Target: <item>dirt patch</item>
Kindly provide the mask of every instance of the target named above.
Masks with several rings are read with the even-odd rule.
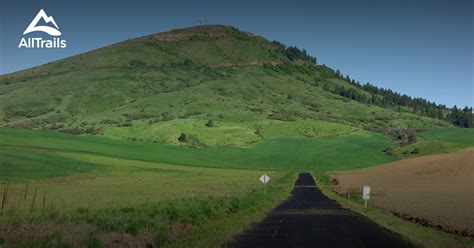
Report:
[[[87,224],[68,223],[58,224],[50,222],[52,223],[25,223],[13,226],[7,226],[0,229],[6,242],[12,244],[30,243],[55,235],[61,236],[63,240],[62,241],[67,244],[81,245],[86,245],[89,235],[96,230],[95,226]]]
[[[338,181],[333,186],[334,191],[340,194],[354,193],[359,194],[362,186],[371,185],[371,198],[369,203],[389,210],[406,219],[428,226],[433,226],[451,233],[456,233],[468,236],[474,236],[474,178],[474,150],[455,153],[421,157],[381,165],[369,168],[333,174],[333,181]]]
[[[186,224],[186,225],[180,223],[176,223],[178,224],[174,225],[171,231],[170,235],[170,239],[171,241],[175,241],[181,238],[189,235],[196,229],[194,225],[190,224]]]
[[[461,231],[459,230],[453,229],[444,225],[440,223],[434,223],[429,220],[411,216],[407,214],[397,213],[398,212],[393,212],[394,215],[398,217],[409,221],[418,224],[429,227],[435,228],[446,232],[463,236],[468,236],[472,237],[473,236],[469,229],[465,229]]]
[[[22,224],[15,226],[11,226],[3,228],[3,235],[6,241],[10,243],[18,243],[22,242],[26,240],[31,241],[35,241],[45,237],[53,235],[56,231],[56,229],[53,225],[49,224]]]
[[[114,232],[104,233],[99,235],[99,239],[105,247],[155,247],[153,236],[153,233],[147,231],[143,231],[136,236],[126,233],[118,233]]]
[[[83,223],[78,223],[68,222],[59,224],[52,222],[46,223],[27,223],[11,226],[0,226],[0,234],[7,246],[12,245],[16,245],[29,244],[46,239],[49,237],[56,237],[48,241],[54,243],[54,239],[60,237],[62,244],[69,245],[76,247],[86,247],[89,243],[91,237],[95,237],[106,247],[155,247],[155,235],[152,231],[146,230],[142,230],[135,236],[127,233],[109,232],[98,232],[98,228],[94,225]],[[184,226],[179,233],[184,235],[189,233],[189,228]]]

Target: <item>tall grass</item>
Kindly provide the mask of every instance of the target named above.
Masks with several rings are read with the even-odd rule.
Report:
[[[6,203],[7,205],[8,190],[8,186],[9,186],[8,182],[6,183],[4,183],[4,190],[2,199],[1,212],[3,216],[3,213],[5,209]]]
[[[97,209],[82,207],[65,211],[56,211],[54,205],[54,199],[49,199],[48,192],[37,187],[27,195],[27,202],[22,191],[17,200],[22,203],[20,208],[8,209],[0,219],[0,234],[4,239],[6,246],[14,245],[25,246],[48,246],[52,244],[63,245],[90,246],[91,242],[98,246],[105,245],[116,242],[128,246],[130,241],[146,246],[166,246],[182,239],[189,240],[195,234],[199,236],[198,240],[208,239],[212,247],[216,247],[257,217],[262,215],[278,201],[282,200],[290,190],[291,182],[295,179],[292,172],[272,183],[264,194],[263,189],[255,189],[243,195],[222,197],[186,198],[161,202],[153,204],[145,204],[133,207],[116,207],[110,206]],[[32,229],[39,230],[44,228],[51,229],[48,233],[38,233],[34,238],[27,236],[21,240],[16,239],[17,235],[22,235]],[[217,228],[213,223],[221,223],[227,220],[233,220],[237,225]],[[84,232],[83,236],[71,238],[70,227],[79,232]],[[128,242],[121,239],[113,241],[110,237],[123,237],[124,235],[128,237]],[[216,239],[216,229],[223,234],[222,238]],[[244,218],[248,215],[253,218]]]
[[[17,193],[11,191],[10,182],[5,182],[2,197],[0,217],[1,223],[5,223],[21,221],[31,220],[35,217],[45,217],[53,215],[55,210],[55,201],[52,197],[48,202],[47,195],[47,191],[43,189],[43,195],[40,203],[38,199],[39,198],[38,193],[40,189],[36,185],[35,190],[30,193],[28,191],[28,182],[25,183],[24,191]]]

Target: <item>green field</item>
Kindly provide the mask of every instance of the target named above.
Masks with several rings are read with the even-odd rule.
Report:
[[[155,158],[152,151],[161,147],[151,143],[142,143],[138,145],[130,141],[117,141],[96,137],[79,137],[48,132],[2,129],[1,135],[0,180],[2,184],[2,195],[6,192],[0,217],[0,227],[13,229],[8,234],[1,232],[0,244],[10,246],[50,246],[52,241],[61,245],[94,245],[118,242],[125,245],[135,242],[164,246],[170,244],[179,245],[175,241],[185,242],[188,238],[204,236],[209,244],[216,247],[257,218],[261,218],[265,211],[287,195],[295,174],[290,172],[276,171],[242,170],[227,168],[215,168],[200,166],[188,166],[124,158],[127,154],[120,154],[121,149],[132,148],[131,154],[140,155],[140,150],[149,145],[149,160]],[[265,172],[273,179],[265,194],[258,177]],[[41,228],[49,230],[34,237],[28,236],[32,228]],[[232,220],[234,225],[221,229],[215,229],[219,224]],[[131,235],[130,240],[126,242],[122,240],[122,235]],[[73,236],[68,233],[71,229],[79,235]],[[15,137],[16,143],[5,146]],[[176,147],[177,150],[190,148]]]
[[[397,148],[395,151],[395,156],[399,158],[405,158],[444,153],[459,151],[465,149],[471,149],[474,144],[474,129],[448,128],[439,128],[420,133],[420,138],[416,143]],[[415,149],[417,149],[418,153],[414,153]]]
[[[44,132],[14,129],[0,129],[0,145],[11,147],[22,147],[46,148],[51,150],[87,153],[113,157],[172,164],[212,167],[283,170],[317,169],[323,171],[349,169],[373,165],[391,161],[394,159],[384,154],[383,149],[389,146],[396,146],[393,142],[382,135],[365,131],[361,131],[329,138],[312,139],[308,138],[293,138],[287,137],[264,140],[246,147],[223,147],[203,148],[199,149],[179,146],[146,142],[137,142],[118,140],[87,136],[76,136],[51,132]]]
[[[45,149],[39,148],[26,148],[2,146],[0,152],[0,180],[10,180],[14,181],[39,179],[55,177],[61,177],[89,172],[97,168],[97,166],[88,162],[83,162],[59,156]]]
[[[33,225],[54,227],[50,234],[34,239],[16,240],[9,236],[2,239],[9,244],[44,245],[53,240],[68,245],[72,244],[109,243],[110,236],[117,238],[126,233],[141,241],[145,234],[154,236],[146,242],[187,246],[191,243],[208,242],[210,246],[218,246],[251,222],[262,217],[265,212],[289,193],[297,171],[312,168],[319,171],[338,170],[362,167],[393,160],[382,152],[383,147],[395,144],[381,135],[363,131],[349,132],[332,138],[326,137],[315,139],[299,137],[279,137],[262,141],[243,147],[225,147],[195,148],[146,142],[118,140],[91,136],[77,136],[51,132],[1,128],[0,133],[0,145],[2,153],[0,160],[0,180],[8,184],[7,203],[0,224],[12,226],[28,221],[17,232],[24,232]],[[63,223],[72,222],[70,228],[83,230],[81,236],[71,240],[60,240],[68,235]],[[258,177],[265,172],[272,178],[266,196]],[[215,229],[218,224],[232,222],[227,228]],[[157,223],[156,218],[164,220]]]
[[[422,136],[428,139],[429,139],[446,142],[451,143],[455,143],[469,145],[474,145],[474,129],[469,129],[449,128],[445,128],[443,129],[436,129],[428,131],[421,133]]]
[[[52,132],[2,128],[0,134],[1,157],[0,162],[0,180],[8,184],[7,203],[0,223],[9,226],[24,222],[26,217],[32,223],[25,226],[36,225],[54,225],[54,231],[37,239],[24,241],[12,240],[10,236],[3,239],[7,244],[44,245],[53,240],[67,245],[72,243],[85,244],[96,243],[107,244],[111,236],[118,240],[124,233],[132,234],[134,239],[143,241],[142,235],[153,235],[146,241],[155,244],[184,246],[204,240],[218,246],[255,219],[261,218],[266,210],[285,197],[289,192],[297,171],[303,170],[312,171],[321,176],[325,172],[359,168],[392,161],[398,158],[383,154],[384,147],[397,147],[394,142],[380,134],[338,126],[335,130],[329,125],[319,133],[333,134],[314,138],[281,135],[244,146],[227,146],[198,148],[149,142],[118,140],[92,136],[77,136]],[[84,229],[81,237],[76,237],[73,241],[61,240],[68,232],[62,226],[64,222],[74,222],[73,228]],[[429,153],[444,152],[433,145],[441,142],[427,137],[413,145],[430,148]],[[269,173],[272,181],[268,188],[268,195],[263,195],[263,188],[257,178],[264,173]],[[429,131],[432,135],[449,131],[452,137],[457,135],[462,143],[465,135],[461,128],[454,136],[453,129]],[[267,135],[278,131],[281,126],[296,124],[278,122],[275,129],[266,129]],[[227,228],[216,229],[217,224],[230,222],[235,223]],[[464,148],[466,144],[451,143],[453,149]],[[165,220],[158,223],[146,216]],[[176,235],[182,235],[176,243]],[[309,125],[304,123],[300,127]],[[287,132],[293,132],[291,128]]]

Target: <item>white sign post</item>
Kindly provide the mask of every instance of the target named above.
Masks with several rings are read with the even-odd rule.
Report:
[[[370,198],[370,186],[364,186],[363,189],[363,198],[365,201],[365,208],[367,208],[367,202]]]
[[[266,185],[270,179],[266,174],[263,174],[260,178],[259,180],[264,184],[265,193],[266,195]]]

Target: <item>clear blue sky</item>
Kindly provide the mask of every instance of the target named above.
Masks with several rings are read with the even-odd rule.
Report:
[[[161,32],[171,29],[196,25],[199,17],[205,17],[210,24],[228,24],[263,36],[271,40],[275,39],[287,44],[305,48],[312,55],[317,56],[319,63],[329,65],[362,82],[367,82],[413,96],[420,97],[450,106],[474,105],[473,59],[474,53],[473,0],[357,0],[293,1],[271,0],[263,1],[254,0],[230,1],[223,0],[205,1],[153,1],[137,0],[131,1],[115,0],[100,1],[42,0],[0,0],[0,74],[17,71],[146,34]],[[67,49],[21,49],[17,48],[23,32],[41,7],[55,19],[68,44]]]

